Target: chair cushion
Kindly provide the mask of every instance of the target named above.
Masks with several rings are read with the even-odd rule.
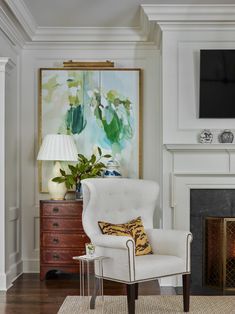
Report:
[[[98,221],[99,226],[103,234],[122,236],[130,236],[134,239],[135,243],[135,255],[137,256],[149,254],[153,254],[152,249],[145,232],[141,217],[132,220],[126,223],[122,224],[113,224],[108,222]]]
[[[139,256],[135,258],[135,280],[145,280],[153,278],[162,277],[177,274],[184,273],[185,271],[185,262],[183,259],[176,256],[169,255],[165,255],[153,254],[154,255],[143,256]]]

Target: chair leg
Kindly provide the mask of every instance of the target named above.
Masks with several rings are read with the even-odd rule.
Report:
[[[189,312],[190,298],[190,274],[184,274],[183,276],[182,274],[183,284],[183,300],[184,308],[184,312]]]
[[[127,296],[128,310],[128,314],[135,314],[135,284],[128,284],[126,285],[127,289]]]
[[[100,283],[98,278],[95,278],[95,281],[93,293],[90,301],[90,309],[95,309],[95,304],[97,295],[100,287]]]
[[[137,283],[135,283],[135,300],[139,299],[138,298],[138,289],[139,291],[138,287],[139,289],[139,284]]]

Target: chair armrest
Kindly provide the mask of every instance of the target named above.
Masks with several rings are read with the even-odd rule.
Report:
[[[133,238],[127,236],[123,236],[107,235],[101,234],[103,235],[96,235],[93,237],[92,238],[92,242],[97,246],[105,247],[109,248],[128,249],[128,248],[132,250],[135,249],[135,244]]]
[[[154,253],[164,255],[171,255],[179,257],[186,261],[186,266],[188,271],[190,271],[190,253],[191,243],[193,238],[191,232],[187,231],[175,230],[153,229],[147,229],[146,232],[148,236],[151,245]]]
[[[128,281],[130,282],[134,280],[135,258],[135,244],[133,238],[125,236],[103,235],[97,234],[90,237],[92,242],[96,245],[96,251],[97,255],[109,257],[110,258],[103,261],[103,276],[107,278],[111,278],[115,279],[119,281]],[[96,266],[95,273],[101,276],[100,271]]]

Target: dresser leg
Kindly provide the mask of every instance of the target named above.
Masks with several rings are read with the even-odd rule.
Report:
[[[47,272],[47,271],[41,269],[40,272],[40,279],[41,281],[45,280],[45,279]]]

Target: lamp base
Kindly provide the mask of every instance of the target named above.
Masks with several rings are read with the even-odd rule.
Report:
[[[67,191],[66,185],[64,183],[60,183],[54,182],[51,180],[54,178],[50,178],[48,182],[48,191],[52,200],[64,200],[66,195]]]
[[[53,170],[53,177],[50,178],[48,182],[48,191],[52,200],[64,200],[67,192],[67,189],[65,183],[60,183],[52,181],[53,178],[61,175],[60,171],[61,167],[60,162],[56,161]]]

